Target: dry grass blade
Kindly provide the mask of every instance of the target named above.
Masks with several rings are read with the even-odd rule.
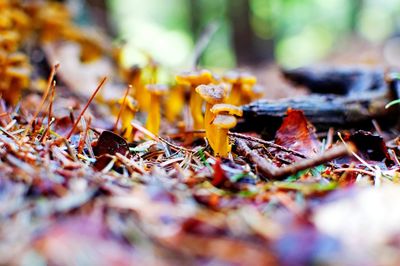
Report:
[[[107,79],[107,77],[104,77],[101,81],[96,89],[92,95],[77,118],[69,133],[67,134],[66,139],[69,140],[73,133],[75,129],[79,123],[81,119],[81,118],[87,109],[94,98],[98,92],[103,86],[105,83]]]
[[[53,81],[57,71],[59,67],[59,64],[57,63],[52,67],[51,72],[48,78],[46,91],[45,92],[43,96],[39,106],[31,119],[28,125],[25,129],[24,136],[25,137],[30,129],[32,128],[33,124],[40,112],[44,105],[52,86]]]

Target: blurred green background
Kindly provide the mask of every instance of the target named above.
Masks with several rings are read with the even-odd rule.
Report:
[[[125,55],[127,65],[145,61],[142,51],[150,53],[154,59],[167,66],[175,68],[188,67],[195,44],[205,27],[211,23],[216,23],[218,28],[211,38],[208,46],[200,58],[200,65],[204,67],[217,68],[231,68],[237,66],[254,66],[274,61],[283,66],[294,67],[318,61],[330,54],[343,42],[353,36],[374,44],[378,44],[397,34],[399,26],[400,0],[107,0],[106,5],[109,11],[109,16],[118,40],[126,40]]]

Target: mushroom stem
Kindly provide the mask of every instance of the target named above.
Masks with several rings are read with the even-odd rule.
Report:
[[[150,97],[152,105],[149,111],[146,123],[146,128],[151,132],[156,135],[158,135],[159,131],[161,117],[160,112],[160,95],[152,94],[151,93],[151,97]]]
[[[204,122],[202,112],[202,103],[203,101],[200,95],[196,92],[194,88],[191,89],[190,102],[190,108],[193,120],[193,127],[195,130],[202,129],[204,126]]]
[[[233,84],[232,88],[231,93],[228,98],[227,101],[227,103],[237,106],[240,105],[241,99],[241,89],[239,84]]]
[[[229,143],[228,133],[229,131],[228,129],[220,128],[216,128],[215,130],[216,134],[215,143],[215,147],[216,148],[212,147],[216,156],[223,157],[227,157],[229,153],[231,150],[231,146]]]
[[[212,121],[214,120],[215,116],[216,115],[211,112],[211,109],[213,105],[209,103],[206,103],[206,108],[204,120],[204,127],[206,132],[206,136],[208,141],[213,149],[214,151],[215,144],[214,140],[216,136],[216,128],[213,124],[212,126]]]
[[[133,139],[132,133],[133,129],[132,125],[131,127],[131,122],[134,118],[136,113],[130,110],[127,110],[122,114],[121,115],[122,129],[125,130],[123,135],[128,141],[132,141]]]
[[[165,115],[168,121],[172,123],[177,121],[178,117],[181,115],[183,108],[185,104],[185,95],[184,87],[180,85],[176,85],[178,86],[173,87],[168,96],[167,101],[169,104],[168,103],[165,107]]]

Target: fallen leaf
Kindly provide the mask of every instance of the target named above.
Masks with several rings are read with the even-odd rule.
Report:
[[[275,137],[275,143],[302,153],[307,156],[312,157],[318,153],[321,149],[321,144],[317,137],[315,133],[315,127],[308,122],[302,111],[298,110],[294,110],[288,109],[287,113],[287,117],[285,117],[281,126],[278,130]],[[294,160],[299,158],[293,157]]]

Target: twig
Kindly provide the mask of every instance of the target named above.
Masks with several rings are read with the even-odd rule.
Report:
[[[184,147],[179,146],[174,144],[159,136],[158,135],[158,139],[162,142],[166,144],[172,148],[177,151],[184,151],[192,153],[196,153],[197,152],[196,150],[188,149]]]
[[[229,132],[228,135],[238,138],[239,138],[252,141],[252,142],[256,142],[260,143],[269,147],[275,148],[280,150],[291,154],[301,158],[308,158],[307,156],[299,152],[285,147],[274,143],[270,141],[266,141],[258,138],[246,135],[239,133],[233,132]]]
[[[195,45],[191,60],[190,61],[190,68],[195,69],[202,54],[207,47],[210,42],[211,39],[219,28],[220,24],[219,22],[214,21],[207,25],[203,32],[201,34]]]
[[[133,160],[128,159],[127,157],[117,152],[115,155],[127,168],[131,173],[134,172],[136,172],[142,175],[145,175],[146,173],[144,169],[143,169]]]
[[[266,159],[261,156],[254,150],[250,149],[250,148],[245,141],[240,139],[236,139],[235,144],[236,151],[237,153],[242,155],[248,159],[253,163],[257,165],[257,169],[268,178],[274,179],[276,178],[278,169],[273,165],[268,163]]]
[[[44,132],[39,140],[39,142],[41,142],[43,144],[45,142],[46,138],[47,135],[50,130],[51,125],[56,121],[55,118],[52,118],[51,121],[50,120]]]
[[[375,176],[375,173],[367,170],[354,168],[340,168],[333,170],[334,173],[343,172],[358,172],[366,174],[371,176]]]
[[[114,131],[117,129],[121,114],[122,114],[126,106],[126,99],[129,94],[130,89],[131,91],[132,85],[128,85],[128,87],[127,87],[124,95],[122,104],[117,116],[117,118],[113,128],[113,132]]]
[[[300,171],[309,168],[325,163],[339,157],[341,157],[349,154],[348,147],[342,144],[334,147],[326,151],[322,154],[312,158],[303,160],[281,168],[277,168],[277,167],[269,163],[266,159],[259,155],[256,151],[251,149],[244,140],[237,139],[235,147],[236,147],[236,151],[244,156],[257,166],[257,169],[264,175],[268,178],[273,179],[282,179],[290,175],[295,174]]]
[[[325,150],[331,147],[333,143],[333,141],[334,129],[331,127],[330,127],[327,133],[325,148],[324,148]]]
[[[239,133],[233,132],[228,132],[228,135],[238,138],[244,139],[247,140],[254,142],[260,143],[266,146],[278,149],[279,150],[289,153],[301,158],[308,158],[307,156],[299,152],[274,143],[272,141],[268,141],[264,140],[254,137]],[[174,134],[168,135],[173,138],[183,135],[181,134],[198,134],[205,133],[205,130],[194,130],[190,131],[187,131],[176,134]]]
[[[67,140],[63,138],[63,141],[67,148],[67,150],[69,154],[73,160],[73,161],[77,162],[78,160],[78,158],[77,158],[75,150],[73,149]]]
[[[56,73],[59,67],[59,64],[57,63],[52,67],[51,72],[49,76],[47,84],[47,88],[43,96],[40,104],[34,115],[30,121],[28,125],[25,129],[25,131],[23,135],[25,138],[28,132],[30,128],[31,129],[33,124],[40,112],[46,100],[52,86],[52,83]]]
[[[104,77],[101,81],[96,89],[92,95],[79,115],[76,120],[68,135],[66,137],[67,140],[69,140],[73,133],[75,129],[79,123],[81,119],[81,118],[87,109],[94,98],[98,92],[102,87],[106,81],[107,79],[107,77]]]
[[[56,87],[56,82],[54,79],[53,83],[51,95],[49,107],[48,116],[48,120],[51,121],[52,113],[54,99],[55,95]]]
[[[133,121],[132,120],[130,124],[136,129],[152,139],[156,141],[160,141],[160,139],[154,134],[139,124]]]

